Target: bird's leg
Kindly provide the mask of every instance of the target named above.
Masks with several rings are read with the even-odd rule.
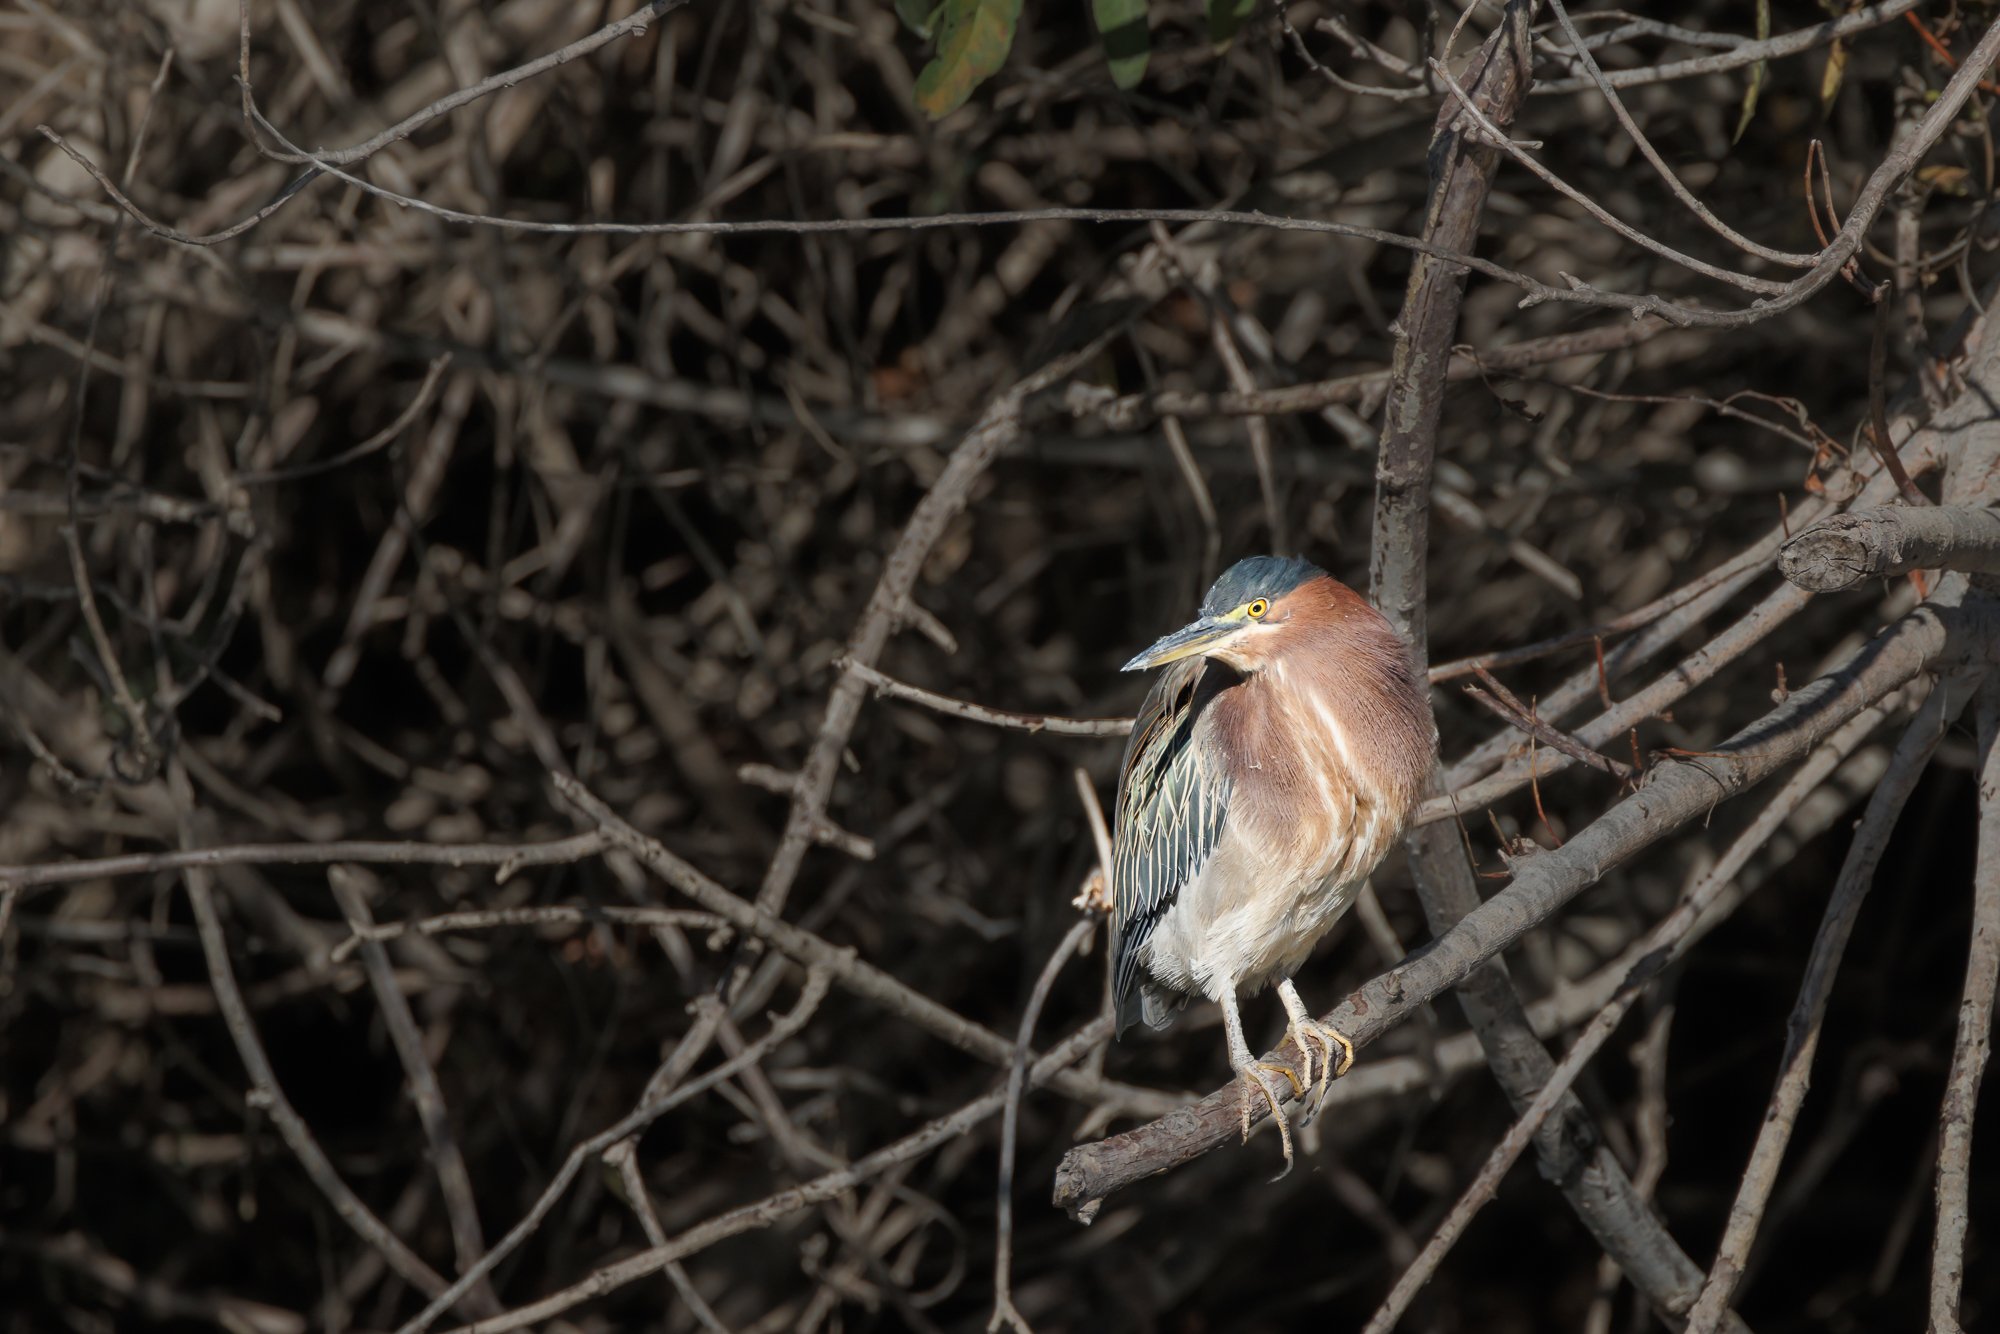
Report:
[[[1313,1018],[1302,1001],[1292,980],[1288,978],[1280,981],[1277,991],[1289,1017],[1288,1035],[1304,1057],[1304,1077],[1306,1084],[1311,1085],[1315,1043],[1320,1049],[1319,1099],[1323,1102],[1330,1080],[1346,1074],[1354,1062],[1354,1046],[1346,1036]]]
[[[1259,1063],[1252,1055],[1246,1043],[1233,979],[1222,979],[1220,998],[1224,1017],[1231,1067],[1244,1082],[1242,1109],[1242,1137],[1247,1141],[1251,1126],[1251,1087],[1255,1087],[1264,1095],[1280,1132],[1285,1166],[1280,1178],[1291,1170],[1294,1158],[1290,1126],[1278,1093],[1266,1072],[1282,1073],[1297,1094],[1303,1096],[1303,1087],[1288,1067]]]

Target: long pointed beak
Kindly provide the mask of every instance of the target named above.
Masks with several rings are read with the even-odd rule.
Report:
[[[1122,671],[1150,669],[1201,653],[1241,629],[1241,621],[1221,616],[1207,616],[1162,638],[1124,664]]]

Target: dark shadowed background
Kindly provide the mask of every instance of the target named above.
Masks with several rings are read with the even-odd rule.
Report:
[[[1148,683],[1117,666],[1191,613],[1213,573],[1242,554],[1296,550],[1365,588],[1382,377],[1258,418],[1191,401],[1100,410],[1112,395],[1283,388],[1384,370],[1409,252],[1365,240],[1237,225],[1052,222],[821,234],[544,234],[457,223],[321,177],[240,236],[192,246],[147,231],[36,126],[45,123],[166,227],[216,233],[280,198],[300,168],[261,155],[241,113],[234,4],[13,1],[0,26],[0,863],[43,864],[195,847],[367,840],[515,846],[589,831],[549,781],[564,766],[629,822],[745,900],[764,884],[847,649],[903,529],[983,410],[1053,354],[1108,329],[1102,349],[1042,394],[927,550],[877,670],[994,709],[1086,719],[1130,715]],[[1067,207],[1254,210],[1417,233],[1439,97],[1314,25],[1329,14],[1401,61],[1442,46],[1455,9],[1294,3],[1285,18],[1323,71],[1410,97],[1344,91],[1306,60],[1265,3],[1221,53],[1192,0],[1153,0],[1151,69],[1133,93],[1114,89],[1084,4],[1030,6],[1006,68],[940,124],[912,105],[925,47],[884,0],[695,0],[629,36],[428,122],[347,170],[434,206],[540,223],[827,219]],[[373,984],[325,866],[249,854],[201,874],[270,1072],[335,1174],[425,1265],[448,1278],[522,1218],[577,1143],[624,1117],[736,967],[765,959],[706,923],[617,920],[626,909],[694,906],[630,859],[585,851],[497,879],[492,866],[378,863],[349,886],[378,924],[568,904],[568,920],[494,920],[392,940]],[[306,1173],[229,1030],[183,871],[154,865],[0,890],[0,1318],[7,1331],[397,1329],[425,1303]],[[1479,353],[1564,332],[1602,337],[1591,351],[1463,377],[1445,400],[1428,573],[1433,664],[1590,628],[1664,597],[1761,539],[1866,447],[1874,308],[1847,282],[1747,328],[1681,331],[1472,277],[1458,339]],[[1076,1139],[1145,1120],[1121,1094],[1025,1097],[1014,1191],[1014,1302],[1038,1330],[1358,1329],[1513,1119],[1478,1063],[1330,1109],[1283,1182],[1269,1132],[1116,1196],[1087,1230],[1048,1205],[1055,1164]],[[1969,713],[1909,801],[1838,978],[1808,1098],[1735,1309],[1758,1334],[1917,1328],[1927,1312],[1938,1116],[1965,974],[1977,804]],[[830,798],[781,915],[1010,1041],[1096,857],[1074,771],[1108,801],[1122,740],[1003,729],[871,692],[837,757]],[[1656,985],[1577,1086],[1594,1121],[1696,1265],[1707,1267],[1761,1122],[1809,947],[1860,807],[1896,741],[1897,725],[1865,740],[1744,872],[1755,892]],[[623,1280],[539,1329],[983,1329],[993,1304],[999,1117],[685,1258],[683,1280]],[[838,985],[793,1037],[647,1128],[634,1167],[666,1237],[849,1164],[1000,1086],[1006,1072]],[[1992,15],[1936,7],[1755,68],[1739,68],[1628,87],[1625,101],[1668,163],[1728,223],[1781,250],[1817,249],[1803,181],[1818,138],[1839,210],[1951,75],[1924,37],[1962,55]],[[589,36],[633,4],[259,1],[249,7],[249,72],[261,114],[299,146],[356,145],[450,92]],[[1993,286],[1989,97],[1981,91],[1871,231],[1864,280],[1897,283],[1880,388],[1901,419],[1953,394],[1952,359]],[[1658,1328],[1529,1157],[1448,1258],[1403,1325],[1428,1332]],[[1632,764],[1715,744],[1918,598],[1905,578],[1818,597],[1714,677],[1604,750]],[[1614,872],[1507,956],[1522,995],[1553,1006],[1661,918],[1757,809],[1753,795]],[[1740,307],[1751,300],[1627,244],[1511,163],[1488,201],[1478,253],[1540,279]],[[1594,91],[1532,97],[1513,134],[1613,213],[1677,248],[1770,278],[1673,201]],[[556,1293],[650,1245],[628,1181],[593,1155],[526,1240],[439,1329]],[[1556,846],[1622,794],[1615,778],[1575,767],[1462,819],[1483,891],[1506,883],[1502,838]],[[1217,1012],[1197,1005],[1166,1035],[1133,1034],[1083,1067],[1179,1099],[1227,1078]],[[2000,1127],[1989,1096],[1975,1157],[1963,1327],[2000,1310],[1988,1255]],[[1394,962],[1352,916],[1299,978],[1320,1010]],[[1038,1050],[1093,1020],[1104,996],[1102,937],[1058,976],[1037,1027]],[[1663,674],[1780,584],[1769,570],[1618,680],[1614,699]],[[710,1072],[798,997],[803,970],[775,966],[692,1067]],[[1510,728],[1450,680],[1434,696],[1447,760]],[[1450,998],[1361,1052],[1362,1071],[1465,1030]],[[1428,937],[1400,855],[1374,878],[1386,924],[1408,949]],[[1495,673],[1528,701],[1595,660],[1589,640]],[[1622,70],[1728,49],[1637,30],[1596,53]],[[1749,41],[1758,7],[1699,2],[1648,16]],[[428,1132],[410,1096],[412,1066],[432,1070],[444,1120]],[[1764,17],[1779,36],[1826,21],[1829,10],[1781,0]],[[382,992],[403,996],[424,1059],[398,1054]],[[1253,1042],[1276,1040],[1282,1012],[1268,995],[1245,1005]],[[1546,23],[1536,79],[1569,77]],[[1454,59],[1493,27],[1480,8]]]

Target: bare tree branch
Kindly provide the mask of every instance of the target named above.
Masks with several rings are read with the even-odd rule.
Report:
[[[1712,1334],[1733,1299],[1807,1088],[1830,993],[1850,932],[1899,816],[1947,726],[1970,699],[1976,682],[1948,679],[1940,683],[1904,733],[1885,777],[1872,794],[1829,900],[1787,1029],[1787,1044],[1779,1066],[1779,1075],[1713,1265],[1687,1320],[1690,1334]]]
[[[840,986],[927,1030],[954,1047],[1004,1068],[1012,1063],[1015,1044],[901,984],[883,970],[733,894],[627,824],[571,776],[552,775],[557,792],[600,826],[612,844],[630,853],[675,888],[746,933],[755,936],[803,964],[824,969]],[[1051,1088],[1093,1104],[1106,1101],[1133,1107],[1171,1107],[1176,1100],[1159,1093],[1065,1071],[1051,1077]]]
[[[1786,813],[1821,781],[1825,767],[1808,763],[1776,794],[1763,812],[1678,905],[1630,953],[1637,957],[1615,992],[1548,1075],[1423,1250],[1406,1268],[1363,1334],[1388,1334],[1476,1213],[1497,1191],[1501,1180],[1551,1115],[1568,1099],[1567,1091],[1645,992],[1699,937],[1702,923],[1750,857],[1764,845]],[[1647,1248],[1633,1245],[1640,1238],[1623,1238],[1625,1252],[1637,1250],[1647,1268],[1623,1270],[1643,1290],[1654,1296],[1651,1270],[1671,1261],[1645,1253],[1670,1241]],[[1680,1316],[1693,1290],[1686,1282],[1655,1296],[1670,1318]],[[1869,709],[1844,725],[1837,739],[1856,739],[1880,723],[1881,709]],[[1615,1245],[1607,1251],[1622,1268],[1621,1248]],[[1675,1252],[1681,1269],[1693,1268]],[[1731,1317],[1732,1328],[1744,1327]],[[1826,750],[1839,753],[1831,741]]]
[[[1856,511],[1833,517],[1791,539],[1779,552],[1779,567],[1787,579],[1802,588],[1818,592],[1840,591],[1869,579],[1894,576],[1914,570],[1948,569],[1991,573],[2000,572],[2000,514],[1989,508],[1964,506],[1924,507],[1893,506]]]
[[[1973,1128],[1982,1077],[1989,1058],[1996,988],[2000,988],[2000,690],[1989,680],[1979,696],[1978,725],[1981,762],[1979,773],[1980,818],[1974,879],[1974,907],[1966,979],[1959,1011],[1957,1032],[1941,1115],[1937,1184],[1937,1218],[1930,1289],[1930,1328],[1933,1334],[1956,1334],[1960,1329],[1960,1301],[1965,1271],[1965,1241],[1972,1200],[1970,1172]]]
[[[470,1268],[486,1252],[472,1182],[451,1125],[449,1110],[408,1001],[395,986],[387,949],[378,941],[367,940],[360,945],[364,967],[406,1078],[428,1145],[428,1154],[446,1204],[459,1269]],[[357,934],[373,926],[367,899],[369,877],[354,867],[336,864],[328,869],[329,886]],[[469,1291],[469,1305],[489,1315],[501,1308],[490,1283],[482,1280]]]
[[[932,1152],[1001,1110],[1007,1096],[1001,1087],[932,1122],[900,1140],[803,1185],[719,1215],[681,1234],[666,1246],[656,1247],[602,1268],[581,1281],[542,1300],[497,1317],[452,1329],[448,1334],[500,1334],[534,1325],[747,1230],[768,1226],[797,1211],[836,1196],[894,1166]],[[1110,1037],[1111,1021],[1100,1017],[1055,1045],[1029,1068],[1028,1083],[1038,1086]]]

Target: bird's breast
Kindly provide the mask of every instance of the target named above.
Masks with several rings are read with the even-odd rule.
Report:
[[[1327,879],[1360,879],[1389,851],[1406,817],[1412,796],[1381,780],[1368,762],[1369,748],[1350,715],[1337,701],[1296,689],[1279,674],[1232,693],[1234,710],[1217,712],[1215,741],[1235,779],[1229,819],[1248,849],[1288,882],[1312,885]]]

